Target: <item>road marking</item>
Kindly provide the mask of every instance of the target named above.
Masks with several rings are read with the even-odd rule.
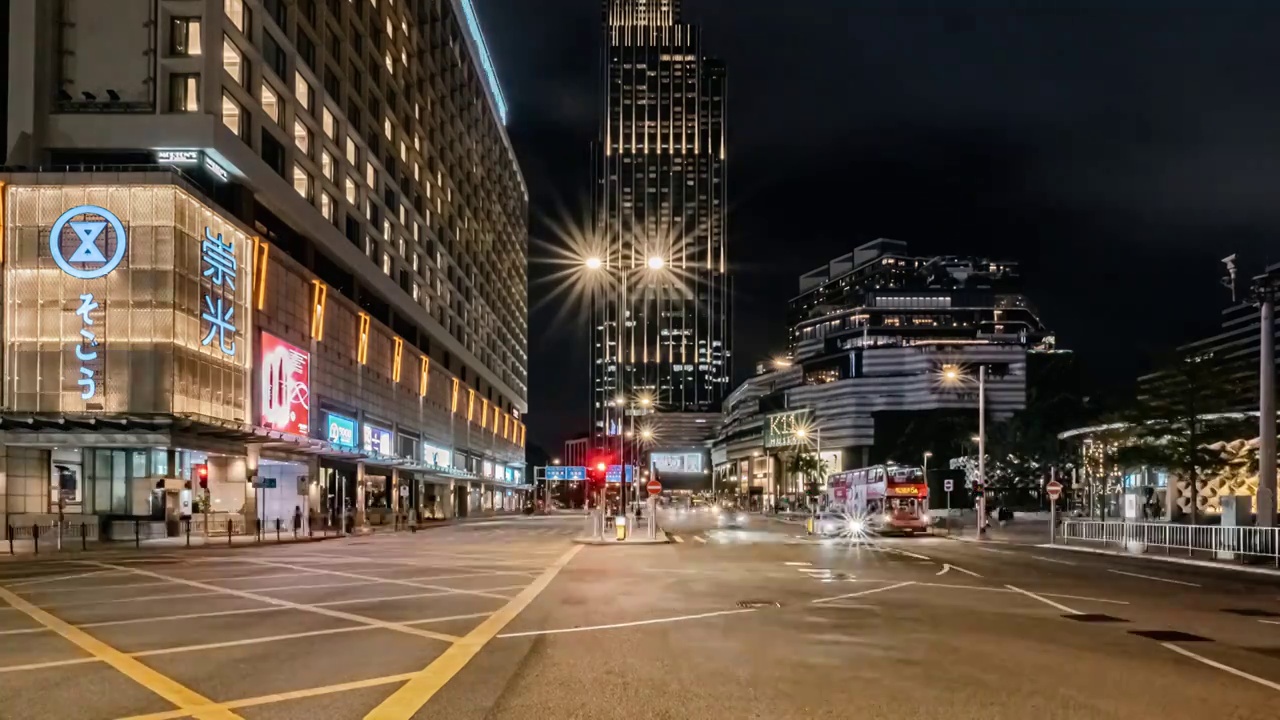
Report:
[[[809,566],[812,564],[809,562],[785,562],[784,564],[788,566]]]
[[[1171,643],[1161,643],[1162,646],[1177,653],[1241,678],[1246,679],[1280,692],[1280,684],[1255,676],[1230,666],[1218,662],[1202,656]]]
[[[220,705],[229,709],[239,709],[319,696],[329,694],[333,694],[404,682],[414,677],[414,673],[385,676],[301,690],[229,701]],[[144,715],[132,716],[122,720],[175,720],[191,716],[189,711],[170,711]]]
[[[509,638],[580,632],[613,629],[698,619],[719,616],[755,612],[757,608],[745,608],[679,616],[602,625],[511,633],[501,634],[496,637],[501,638]]]
[[[1001,587],[950,584],[923,582],[915,583],[921,586],[1005,593],[1016,591]],[[1120,605],[1130,605],[1130,602],[1110,599],[1055,593],[1037,593],[1041,596],[1080,600],[1101,603]]]
[[[913,580],[900,583],[842,595],[812,600],[811,603],[816,604],[825,603],[848,598],[858,597],[899,588],[916,584]]]
[[[701,543],[707,543],[707,539],[704,537],[700,535],[695,535],[694,540]]]
[[[678,543],[682,543],[684,542],[683,538],[679,535],[672,535],[671,537]]]
[[[944,563],[942,570],[935,574],[938,576],[942,575],[953,569],[971,576],[981,578],[982,576],[975,572],[956,566]]]
[[[1072,566],[1076,565],[1076,563],[1068,561],[1040,556],[1029,556],[1033,559],[1040,560],[1046,562],[1055,563],[1059,564]]]
[[[16,583],[4,585],[6,589],[13,590],[16,588],[75,579],[106,574],[117,574],[113,571],[97,570],[69,575],[46,577],[18,582]],[[85,589],[83,588],[74,588],[77,589]]]
[[[983,547],[980,546],[976,549],[986,552],[998,554],[1015,554],[1010,551],[1005,550],[1001,550],[993,548]]]
[[[1011,585],[1004,585],[1011,590],[1044,603],[1071,615],[1079,615],[1084,613],[1075,610],[1042,596]]]
[[[174,578],[170,578],[180,583],[215,591],[225,594],[273,605],[292,608],[362,624],[371,625],[394,631],[447,642],[453,642],[453,636],[443,634],[411,627],[402,624],[384,621],[315,605],[302,604],[240,590],[221,588],[196,581]],[[159,579],[167,576],[135,568],[127,568],[131,572],[151,576]],[[114,567],[106,563],[95,562],[93,564]],[[379,597],[365,600],[379,601]],[[125,569],[115,565],[116,569]]]
[[[458,589],[445,586],[400,579],[386,578],[361,574],[322,569],[318,569],[313,572],[371,582],[400,585],[425,589],[455,592],[455,593],[488,597],[495,597],[506,601],[507,597],[482,591]],[[254,562],[264,565],[299,570],[306,569],[301,566],[263,560]]]
[[[908,556],[916,559],[925,560],[931,560],[931,558],[923,555],[908,551],[895,548],[886,548],[888,551]]]
[[[109,645],[26,601],[8,590],[0,588],[0,599],[49,628],[84,651],[106,663],[135,682],[186,712],[183,714],[203,718],[222,720],[240,719],[237,715],[221,707],[214,706],[206,710],[194,711],[196,707],[213,705],[212,701]]]
[[[1108,572],[1127,576],[1168,583],[1194,587],[1201,587],[1201,585],[1195,583],[1152,576],[1112,569],[1108,569]]]
[[[1260,623],[1271,624],[1276,625],[1280,625],[1280,621],[1272,620],[1259,620]]]
[[[500,609],[454,644],[390,696],[366,715],[364,720],[406,720],[414,715],[442,688],[469,663],[473,657],[540,594],[545,590],[558,574],[573,558],[583,546],[575,545],[560,556],[543,574]]]

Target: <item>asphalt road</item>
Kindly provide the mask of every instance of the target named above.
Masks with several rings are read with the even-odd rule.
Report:
[[[571,544],[582,519],[523,519],[291,546],[181,552],[97,553],[65,561],[0,560],[0,718],[451,718],[1035,718],[1212,719],[1280,717],[1280,578],[1024,546],[921,537],[857,545],[804,538],[800,527],[755,517],[743,528],[719,529],[707,513],[663,518],[677,542],[666,546],[584,547]]]

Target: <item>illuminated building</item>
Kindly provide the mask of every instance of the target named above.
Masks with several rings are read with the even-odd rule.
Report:
[[[248,520],[292,515],[295,505],[322,518],[345,499],[360,519],[390,522],[391,514],[455,514],[513,507],[522,493],[527,392],[527,191],[504,127],[508,110],[471,0],[205,0],[10,0],[4,164],[40,171],[4,176],[6,314],[6,391],[0,405],[9,469],[0,512],[19,523],[52,512],[57,493],[47,492],[51,461],[80,476],[68,513],[158,516],[168,509],[169,490],[190,489],[192,466],[208,463],[213,509]],[[49,234],[54,228],[71,271],[106,267],[124,235],[131,251],[105,277],[84,279],[50,261]],[[253,477],[274,479],[277,492],[253,493]],[[39,315],[22,303],[31,297],[46,303]]]
[[[717,413],[732,377],[731,298],[726,225],[726,77],[724,64],[703,54],[700,28],[682,21],[680,0],[604,0],[603,11],[602,97],[599,136],[595,149],[595,216],[597,232],[609,244],[603,269],[613,281],[594,304],[592,428],[600,447],[626,431],[630,409],[613,406],[615,395],[654,397],[654,407],[633,411],[660,415]],[[665,440],[681,445],[701,442],[696,436],[674,437],[675,432],[694,423],[667,417]]]

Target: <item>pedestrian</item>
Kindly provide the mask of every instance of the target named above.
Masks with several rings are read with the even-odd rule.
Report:
[[[296,533],[301,531],[302,527],[302,512],[300,506],[296,505],[293,517],[293,529]]]

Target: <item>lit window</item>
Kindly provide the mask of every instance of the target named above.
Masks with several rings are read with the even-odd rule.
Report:
[[[402,139],[400,142],[400,157],[403,162],[407,162],[407,145]]]
[[[320,208],[323,216],[331,222],[334,220],[334,210],[335,202],[331,196],[326,192],[322,192],[320,199]]]
[[[392,271],[392,266],[391,257],[388,253],[384,252],[382,254],[382,269],[385,275],[391,276]]]
[[[413,140],[415,149],[420,152],[421,150],[421,138],[419,134],[415,131]]]
[[[247,129],[244,120],[244,112],[240,105],[229,95],[224,92],[222,100],[222,120],[224,125],[236,135],[243,138]]]
[[[412,297],[415,302],[420,301],[421,293],[421,288],[416,282],[412,284],[411,293]]]
[[[326,178],[332,182],[334,181],[335,165],[332,155],[326,150],[322,150],[321,155],[321,167],[322,173]]]
[[[365,176],[367,183],[370,188],[376,188],[376,175],[374,167],[370,162],[365,162]]]
[[[398,251],[401,257],[406,256],[406,243],[404,237],[399,237],[397,240]],[[414,263],[415,265],[415,271],[416,269],[416,255],[415,257]]]
[[[336,141],[337,127],[335,118],[331,111],[326,106],[322,110],[322,128],[325,135],[330,139]]]
[[[223,66],[227,73],[239,84],[245,85],[246,67],[241,53],[229,37],[224,36],[223,61]]]
[[[419,103],[415,102],[414,109],[415,115],[415,119],[421,120],[421,107]]]
[[[345,180],[345,193],[348,203],[355,205],[357,201],[356,186],[355,182],[349,175]]]
[[[421,239],[421,225],[416,222],[413,225],[413,233],[415,242],[419,242]]]
[[[420,167],[416,162],[413,166],[414,178],[415,181],[420,181]]]
[[[311,111],[311,102],[312,92],[310,86],[300,73],[295,73],[295,95],[300,106],[308,111]]]
[[[392,20],[388,17],[386,20],[386,34],[390,37],[394,38],[394,26]]]
[[[231,24],[239,30],[243,32],[247,23],[248,12],[244,4],[244,0],[224,0],[224,11],[227,17],[231,20]]]
[[[415,273],[419,271],[420,263],[420,259],[418,254],[414,253],[411,258],[412,268]]]
[[[300,165],[295,164],[293,171],[293,181],[295,189],[301,196],[309,200],[312,198],[312,179]]]
[[[197,56],[202,54],[201,23],[200,18],[172,18],[171,23],[171,39],[170,48],[171,54],[177,56]]]
[[[392,54],[388,51],[385,55],[385,64],[387,68],[390,73],[394,74],[394,63]]]
[[[346,160],[354,167],[357,163],[357,148],[356,144],[352,138],[349,135],[346,139]]]
[[[391,120],[388,115],[384,120],[384,133],[389,140],[395,139],[394,138],[393,128]]]
[[[280,105],[276,91],[267,83],[263,83],[261,89],[261,104],[267,116],[274,122],[279,123],[280,117]]]
[[[169,108],[170,112],[199,112],[199,75],[193,74],[170,75],[170,89]]]
[[[299,120],[295,118],[294,127],[294,132],[295,144],[304,155],[309,155],[311,140],[311,130],[303,123]]]
[[[385,238],[390,243],[392,236],[392,227],[390,221],[384,218],[382,228],[384,240]],[[400,254],[403,255],[403,252]]]

